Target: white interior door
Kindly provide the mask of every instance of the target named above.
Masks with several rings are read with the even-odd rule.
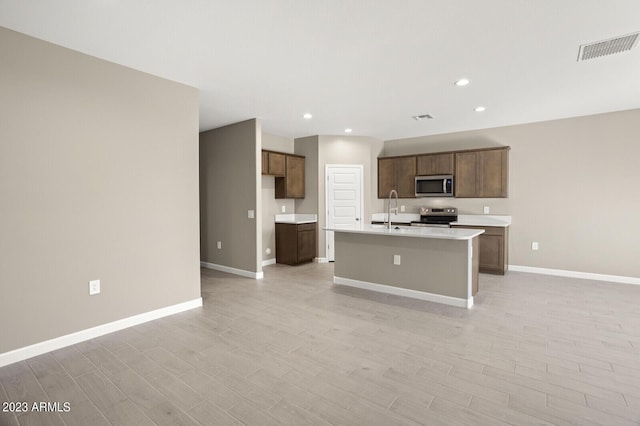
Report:
[[[326,165],[326,208],[327,212],[326,223],[328,227],[335,227],[350,226],[363,220],[362,216],[363,212],[363,165]],[[326,231],[326,253],[328,261],[335,261],[334,240],[334,231]]]

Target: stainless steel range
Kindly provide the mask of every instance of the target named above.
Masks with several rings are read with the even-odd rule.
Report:
[[[457,209],[458,208],[450,207],[439,208],[423,207],[420,210],[420,221],[411,221],[411,226],[434,227],[450,227],[450,223],[457,221],[458,216]]]

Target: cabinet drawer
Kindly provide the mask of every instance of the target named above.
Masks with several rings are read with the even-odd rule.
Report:
[[[305,224],[298,224],[297,226],[297,230],[298,232],[303,231],[315,230],[316,228],[316,223],[307,223]]]
[[[504,227],[481,226],[473,226],[457,225],[452,226],[457,228],[476,229],[481,229],[485,230],[484,235],[500,236],[504,236],[506,228]]]

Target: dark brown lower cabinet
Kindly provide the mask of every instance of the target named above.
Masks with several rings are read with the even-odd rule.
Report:
[[[316,257],[316,236],[317,228],[316,223],[294,224],[276,223],[276,262],[284,264],[293,265],[311,261]]]
[[[454,225],[454,227],[460,228],[479,229],[483,229],[486,231],[479,236],[479,272],[504,275],[508,267],[508,227],[488,227],[476,226]]]

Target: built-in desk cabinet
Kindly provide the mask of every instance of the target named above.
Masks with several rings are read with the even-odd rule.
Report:
[[[276,223],[276,262],[284,264],[293,265],[311,261],[316,257],[316,243],[317,223],[294,224],[282,223]]]
[[[477,229],[483,229],[486,231],[479,236],[479,272],[504,275],[508,267],[508,227],[475,226],[453,225],[452,227],[458,228]]]

